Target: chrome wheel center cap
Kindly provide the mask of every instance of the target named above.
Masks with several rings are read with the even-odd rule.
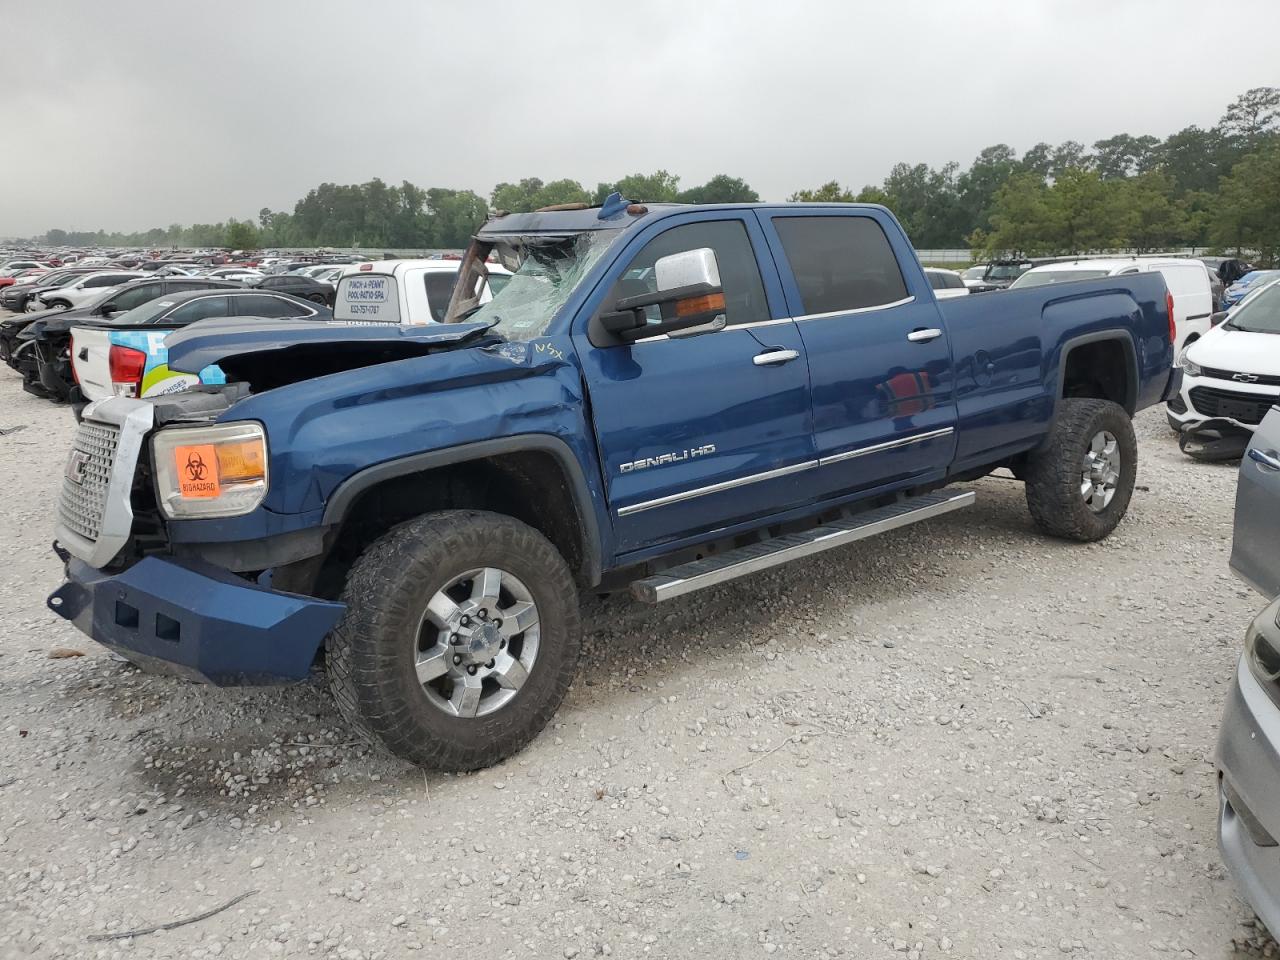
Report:
[[[499,651],[502,637],[498,628],[493,623],[484,623],[474,628],[464,647],[464,661],[471,664],[483,664],[495,658]]]

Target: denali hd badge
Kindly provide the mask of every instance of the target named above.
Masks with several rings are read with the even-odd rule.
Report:
[[[619,468],[621,473],[627,473],[689,460],[701,456],[712,454],[716,452],[715,444],[706,444],[701,446],[663,454],[656,457],[639,459],[635,461],[622,463]]]

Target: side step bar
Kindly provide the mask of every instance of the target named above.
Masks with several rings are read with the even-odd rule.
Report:
[[[718,555],[689,562],[633,582],[630,589],[634,598],[644,603],[656,603],[719,584],[800,558],[838,547],[969,506],[975,501],[974,492],[944,489],[865,512],[801,532],[786,534],[771,540],[750,544]]]

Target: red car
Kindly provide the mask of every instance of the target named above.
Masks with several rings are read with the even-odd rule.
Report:
[[[33,275],[39,275],[48,272],[47,268],[41,267],[39,268],[31,268],[23,270],[11,276],[0,276],[0,288],[6,287],[13,284],[18,278]]]

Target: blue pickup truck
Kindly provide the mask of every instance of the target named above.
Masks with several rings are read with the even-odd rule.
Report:
[[[1047,535],[1085,542],[1105,537],[1125,515],[1136,477],[1133,413],[1177,394],[1165,284],[1156,272],[937,301],[898,221],[878,205],[642,205],[614,196],[602,206],[494,216],[477,233],[463,261],[445,323],[411,327],[371,321],[205,320],[169,338],[169,366],[192,373],[217,362],[229,381],[154,400],[110,398],[85,407],[59,496],[56,549],[66,564],[66,582],[48,598],[51,609],[139,666],[221,685],[302,680],[321,657],[339,707],[355,726],[413,764],[453,771],[501,761],[536,735],[557,709],[575,673],[580,647],[579,591],[626,591],[651,604],[970,505],[974,492],[952,486],[1006,467],[1024,482],[1032,518]],[[514,274],[490,301],[481,296],[493,261]],[[375,269],[360,276],[365,298],[383,289]]]

